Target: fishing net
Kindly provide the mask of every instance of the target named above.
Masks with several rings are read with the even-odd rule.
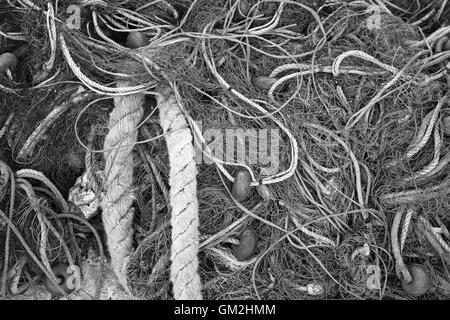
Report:
[[[195,152],[199,230],[198,269],[203,299],[449,299],[450,280],[447,268],[450,262],[449,205],[449,89],[450,30],[448,24],[450,6],[441,1],[261,1],[257,0],[109,1],[96,0],[54,1],[10,0],[0,6],[0,55],[13,51],[18,61],[16,68],[0,68],[1,113],[0,180],[0,265],[2,272],[2,293],[5,297],[24,293],[32,279],[47,284],[54,263],[81,265],[93,248],[106,262],[111,256],[100,216],[102,209],[94,204],[103,199],[108,176],[104,147],[117,95],[145,94],[142,120],[136,128],[137,138],[132,151],[133,248],[125,275],[132,295],[140,299],[174,299],[170,275],[172,239],[169,153],[160,124],[157,97],[161,83],[169,84],[192,133]],[[430,276],[422,294],[411,294],[404,285],[414,274],[406,267],[418,264]],[[253,184],[243,202],[235,200],[233,178],[242,170],[249,171]],[[256,233],[257,246],[246,259],[237,259],[246,229]],[[91,192],[87,203],[77,201],[74,191]],[[130,34],[145,40],[143,44],[133,45]],[[115,85],[126,80],[124,89]],[[102,275],[96,275],[100,289]]]

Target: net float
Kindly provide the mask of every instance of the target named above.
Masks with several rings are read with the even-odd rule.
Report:
[[[147,37],[141,32],[137,31],[133,31],[128,34],[126,43],[129,48],[133,48],[134,49],[146,46],[149,44],[149,41]]]
[[[241,13],[243,17],[246,17],[248,14],[250,9],[250,5],[248,1],[246,0],[238,0],[239,2],[238,9],[240,13]]]
[[[253,257],[257,249],[258,243],[258,236],[256,230],[248,226],[241,234],[239,238],[239,245],[232,245],[232,250],[234,255],[238,261],[244,261],[248,260]]]
[[[236,10],[236,13],[234,19],[239,21],[240,20],[244,19],[248,14],[250,9],[250,5],[248,1],[246,0],[233,0],[231,4],[233,6],[237,1],[238,3]]]
[[[310,283],[305,286],[297,286],[296,289],[305,293],[311,296],[317,296],[322,295],[325,291],[322,285],[313,283]]]
[[[450,51],[450,39],[448,39],[443,45],[443,51]]]
[[[402,288],[408,295],[416,297],[423,295],[429,291],[433,286],[431,276],[429,270],[424,266],[420,264],[412,264],[407,266],[412,278],[411,282],[402,281]]]
[[[270,89],[279,79],[274,77],[262,76],[254,76],[251,81],[253,85],[257,88],[262,90],[269,91]],[[287,83],[286,82],[276,87],[275,92],[279,93],[285,90],[286,89],[286,85]]]
[[[233,185],[231,195],[232,193],[233,198],[240,202],[244,201],[249,195],[251,190],[251,186],[250,185],[252,180],[250,174],[247,170],[242,169],[235,172],[235,179]]]
[[[448,116],[443,119],[443,131],[445,135],[449,135],[450,137],[450,116]]]
[[[262,198],[267,201],[267,200],[271,200],[273,198],[272,195],[272,194],[268,186],[266,185],[261,184],[256,187],[256,189],[258,193],[261,197]]]
[[[71,279],[69,279],[75,275],[69,274],[70,268],[68,264],[60,263],[51,268],[56,277],[58,281],[59,286],[68,294],[72,293],[77,287],[71,284]],[[44,284],[45,288],[55,297],[62,297],[63,295],[55,284],[48,278],[46,278]]]
[[[237,10],[237,20],[241,20],[246,18],[249,14],[250,12],[251,6],[248,0],[235,0],[232,2],[234,3],[237,1],[239,2]],[[259,15],[261,14],[260,10],[256,8],[254,8],[254,15],[258,16]]]
[[[19,57],[20,58],[26,54],[29,50],[29,46],[27,45],[22,45],[11,52],[7,52],[0,55],[0,73],[4,74],[8,68],[11,71],[15,70],[17,67]]]
[[[11,71],[16,69],[17,65],[17,58],[13,53],[7,52],[0,55],[0,73],[5,73],[7,69],[11,70]]]

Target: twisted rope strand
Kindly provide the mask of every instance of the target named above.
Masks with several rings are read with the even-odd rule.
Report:
[[[400,245],[400,250],[402,253],[405,244],[409,228],[410,224],[414,211],[413,209],[409,208],[406,213],[404,221],[401,232]]]
[[[395,214],[394,219],[392,224],[391,235],[391,239],[392,251],[396,262],[395,266],[396,272],[398,277],[408,283],[412,281],[412,277],[409,271],[404,262],[400,251],[400,247],[398,241],[398,231],[403,214],[404,208],[399,208]]]
[[[137,128],[143,117],[144,94],[133,94],[126,96],[115,96],[114,101],[115,107],[111,113],[108,127],[109,131],[105,138],[104,145],[105,150],[115,149],[103,153],[106,161],[104,170],[105,180],[105,188],[101,203],[103,209],[102,218],[107,238],[107,243],[111,258],[111,265],[120,283],[126,291],[130,292],[127,281],[127,266],[131,255],[133,231],[132,224],[134,213],[132,206],[134,197],[131,191],[133,176],[133,159],[132,150],[137,140]],[[120,80],[117,84],[118,91],[128,87],[129,83]],[[114,149],[119,146],[123,147]]]
[[[202,300],[200,277],[198,273],[199,231],[198,203],[196,195],[197,184],[196,179],[197,171],[194,157],[195,153],[192,141],[193,139],[191,133],[187,127],[187,122],[174,96],[167,87],[159,91],[163,94],[156,96],[160,113],[160,122],[164,133],[171,132],[173,133],[165,135],[169,155],[170,169],[169,183],[170,187],[170,203],[172,208],[171,221],[172,228],[171,269],[171,280],[173,284],[174,297],[178,300]]]

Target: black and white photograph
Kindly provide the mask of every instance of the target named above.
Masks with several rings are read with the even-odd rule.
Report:
[[[111,300],[144,301],[147,312],[153,306],[171,319],[287,318],[287,311],[300,317],[303,306],[312,305],[317,312],[341,304],[350,311],[347,301],[384,304],[394,301],[441,301],[450,299],[450,0],[0,0],[0,304],[17,302],[51,300],[52,306],[63,300]]]

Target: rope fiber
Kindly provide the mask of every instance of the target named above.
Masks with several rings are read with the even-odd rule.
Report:
[[[113,151],[105,152],[104,156],[106,161],[105,168],[105,189],[101,204],[103,209],[102,218],[107,238],[107,244],[111,258],[111,266],[125,290],[130,291],[127,282],[127,267],[131,252],[133,231],[132,224],[134,213],[132,206],[134,197],[131,191],[133,179],[133,159],[132,150],[136,142],[138,133],[136,129],[143,117],[144,94],[134,94],[125,96],[115,96],[114,101],[115,107],[110,115],[109,126],[109,131],[105,138],[104,149]],[[129,87],[128,82],[120,81],[116,84],[118,89]],[[115,148],[122,145],[123,147]]]
[[[171,280],[173,284],[173,291],[175,300],[201,300],[202,298],[200,278],[198,272],[199,233],[198,229],[199,225],[196,176],[197,170],[194,158],[195,154],[192,135],[188,127],[187,122],[176,100],[169,87],[163,87],[158,91],[162,94],[157,96],[157,101],[160,113],[160,122],[164,132],[169,155],[170,171],[169,181],[170,187],[170,204],[172,209],[171,220],[172,229],[171,266]]]

